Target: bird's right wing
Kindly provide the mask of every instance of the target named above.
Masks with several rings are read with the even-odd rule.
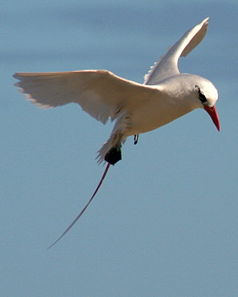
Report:
[[[164,79],[180,73],[178,67],[178,61],[181,56],[185,56],[197,46],[201,41],[204,37],[207,31],[209,18],[206,18],[200,23],[189,30],[173,45],[161,59],[152,66],[148,74],[145,75],[144,84],[151,85],[158,84]]]
[[[92,116],[103,123],[106,123],[109,118],[113,120],[118,117],[121,113],[130,109],[141,100],[148,97],[155,90],[148,86],[124,79],[106,70],[82,70],[84,71],[61,72],[37,73],[17,73],[13,76],[20,81],[15,85],[20,88],[22,92],[26,94],[29,100],[41,107],[45,108],[58,106],[73,102],[80,104],[83,110],[84,110]]]

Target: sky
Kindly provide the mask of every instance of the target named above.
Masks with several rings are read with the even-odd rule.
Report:
[[[1,143],[0,148],[0,264],[0,296],[21,297],[143,297],[147,296],[176,297],[236,297],[238,293],[238,227],[238,183],[237,164],[238,134],[237,99],[238,39],[236,29],[238,25],[238,1],[193,1],[150,1],[42,0],[8,0],[1,4],[0,19],[1,55],[0,72],[1,81],[0,124]],[[208,33],[200,45],[180,61],[181,72],[198,74],[212,80],[219,92],[218,108],[222,131],[218,133],[208,115],[201,110],[197,110],[157,130],[141,135],[137,145],[133,145],[133,137],[129,138],[123,148],[123,160],[110,168],[108,175],[94,202],[73,229],[51,250],[46,249],[62,232],[80,211],[94,190],[103,172],[103,166],[98,166],[95,160],[97,151],[110,135],[112,124],[103,125],[85,113],[76,105],[72,104],[54,109],[42,110],[28,102],[14,86],[15,81],[12,76],[15,72],[61,71],[85,69],[108,69],[121,76],[142,83],[144,75],[152,64],[186,31],[207,16],[210,17]]]

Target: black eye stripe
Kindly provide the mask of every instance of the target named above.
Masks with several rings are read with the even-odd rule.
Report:
[[[205,95],[200,92],[199,93],[199,98],[202,103],[206,103],[207,101],[206,97],[205,96]]]
[[[198,91],[199,96],[199,100],[204,104],[207,103],[207,100],[205,96],[201,91],[199,87],[197,85],[195,86]]]

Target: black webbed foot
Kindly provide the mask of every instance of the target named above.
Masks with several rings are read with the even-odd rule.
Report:
[[[105,156],[104,160],[111,164],[113,165],[115,164],[122,159],[121,152],[121,148],[117,146],[118,147],[114,147],[109,150]]]

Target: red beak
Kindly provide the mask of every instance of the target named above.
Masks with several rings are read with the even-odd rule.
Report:
[[[216,127],[219,132],[220,130],[220,126],[219,117],[215,107],[216,106],[210,107],[208,105],[204,105],[204,108],[210,116]]]

